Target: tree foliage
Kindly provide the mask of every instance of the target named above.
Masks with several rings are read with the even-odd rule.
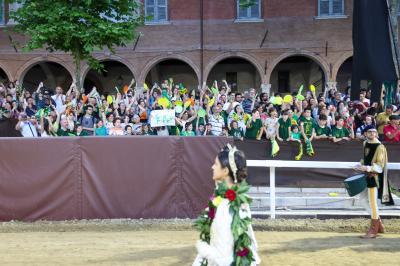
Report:
[[[30,39],[24,45],[25,50],[29,51],[44,48],[50,52],[57,51],[62,51],[72,55],[76,67],[76,71],[80,73],[80,62],[85,59],[92,68],[100,69],[101,65],[93,56],[93,52],[97,50],[109,49],[111,53],[115,53],[114,47],[123,46],[137,37],[136,28],[143,23],[143,18],[141,15],[141,5],[139,1],[135,0],[10,0],[13,2],[23,4],[20,8],[11,13],[11,18],[15,20],[16,24],[14,28],[15,31],[29,36]],[[80,82],[80,75],[75,78]]]
[[[239,2],[239,6],[242,8],[247,8],[255,5],[256,4],[256,0],[240,0]]]

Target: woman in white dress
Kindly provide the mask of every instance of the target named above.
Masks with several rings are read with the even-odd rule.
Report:
[[[192,266],[231,266],[239,260],[239,265],[257,266],[261,261],[257,253],[257,244],[251,224],[251,215],[249,205],[251,199],[247,196],[248,186],[245,181],[247,174],[246,160],[244,154],[240,151],[228,144],[218,155],[213,166],[213,179],[216,184],[216,189],[214,193],[214,197],[210,199],[209,206],[199,217],[196,222],[196,227],[200,229],[201,233],[200,235],[202,240],[198,241],[196,246],[198,254]],[[240,244],[245,237],[250,245],[244,246]],[[242,227],[238,230],[239,223]],[[231,222],[235,219],[235,223]]]

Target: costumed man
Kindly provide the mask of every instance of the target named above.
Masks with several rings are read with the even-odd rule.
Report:
[[[360,195],[360,200],[371,216],[371,224],[367,232],[362,238],[375,238],[378,233],[384,233],[384,227],[379,215],[378,202],[377,204],[379,198],[384,205],[394,205],[394,203],[390,191],[387,169],[388,158],[386,148],[378,139],[378,132],[372,125],[368,125],[364,130],[364,134],[366,135],[366,140],[364,144],[363,154],[364,156],[360,166],[356,167],[355,170],[360,171],[366,174],[367,187]]]

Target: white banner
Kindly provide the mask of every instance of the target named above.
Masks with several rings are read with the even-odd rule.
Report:
[[[151,127],[173,126],[175,126],[175,110],[152,110],[150,114],[150,121]]]

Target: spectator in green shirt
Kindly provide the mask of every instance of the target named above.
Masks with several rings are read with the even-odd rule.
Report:
[[[107,129],[104,124],[102,120],[98,120],[97,125],[95,131],[95,136],[106,136],[108,135],[107,130]]]
[[[88,132],[85,130],[83,130],[83,126],[81,124],[77,124],[76,127],[76,136],[84,137],[85,136],[89,136]]]
[[[238,127],[238,123],[236,121],[232,121],[231,124],[229,134],[231,136],[233,136],[234,140],[243,140],[244,134],[242,129]]]
[[[344,123],[344,119],[341,117],[340,117],[336,119],[336,125],[332,130],[332,132],[333,142],[336,143],[343,140],[346,141],[350,141],[353,137],[354,139],[354,134],[353,130],[349,130],[349,129],[343,127]]]
[[[311,110],[310,108],[306,108],[303,113],[303,114],[299,119],[300,130],[303,138],[304,140],[308,140],[312,141],[313,137],[315,134],[315,122],[313,118],[311,116]]]
[[[318,123],[315,128],[315,139],[330,139],[331,137],[331,130],[327,125],[327,116],[323,114],[320,114]]]
[[[184,130],[181,132],[181,136],[194,136],[196,135],[194,131],[193,132],[193,127],[192,123],[186,123],[185,126],[185,130]]]
[[[299,131],[299,127],[296,125],[292,125],[291,128],[290,137],[290,141],[302,142],[301,141],[301,132]]]
[[[246,126],[247,127],[246,131],[245,136],[247,139],[257,139],[259,140],[258,136],[262,127],[262,123],[260,117],[260,115],[257,109],[254,109],[252,112],[252,119],[249,119]]]
[[[288,113],[289,118],[291,121],[291,125],[298,125],[298,116],[290,109],[289,108]]]
[[[68,122],[66,118],[65,117],[61,118],[61,116],[57,111],[57,118],[55,123],[53,127],[54,131],[55,131],[57,136],[74,136],[73,132],[71,132],[68,128]]]
[[[279,125],[277,139],[280,141],[284,141],[282,140],[288,141],[290,138],[291,129],[290,131],[291,123],[291,121],[289,117],[289,112],[288,110],[284,110],[282,113],[282,115],[280,119],[279,117],[278,123]]]

